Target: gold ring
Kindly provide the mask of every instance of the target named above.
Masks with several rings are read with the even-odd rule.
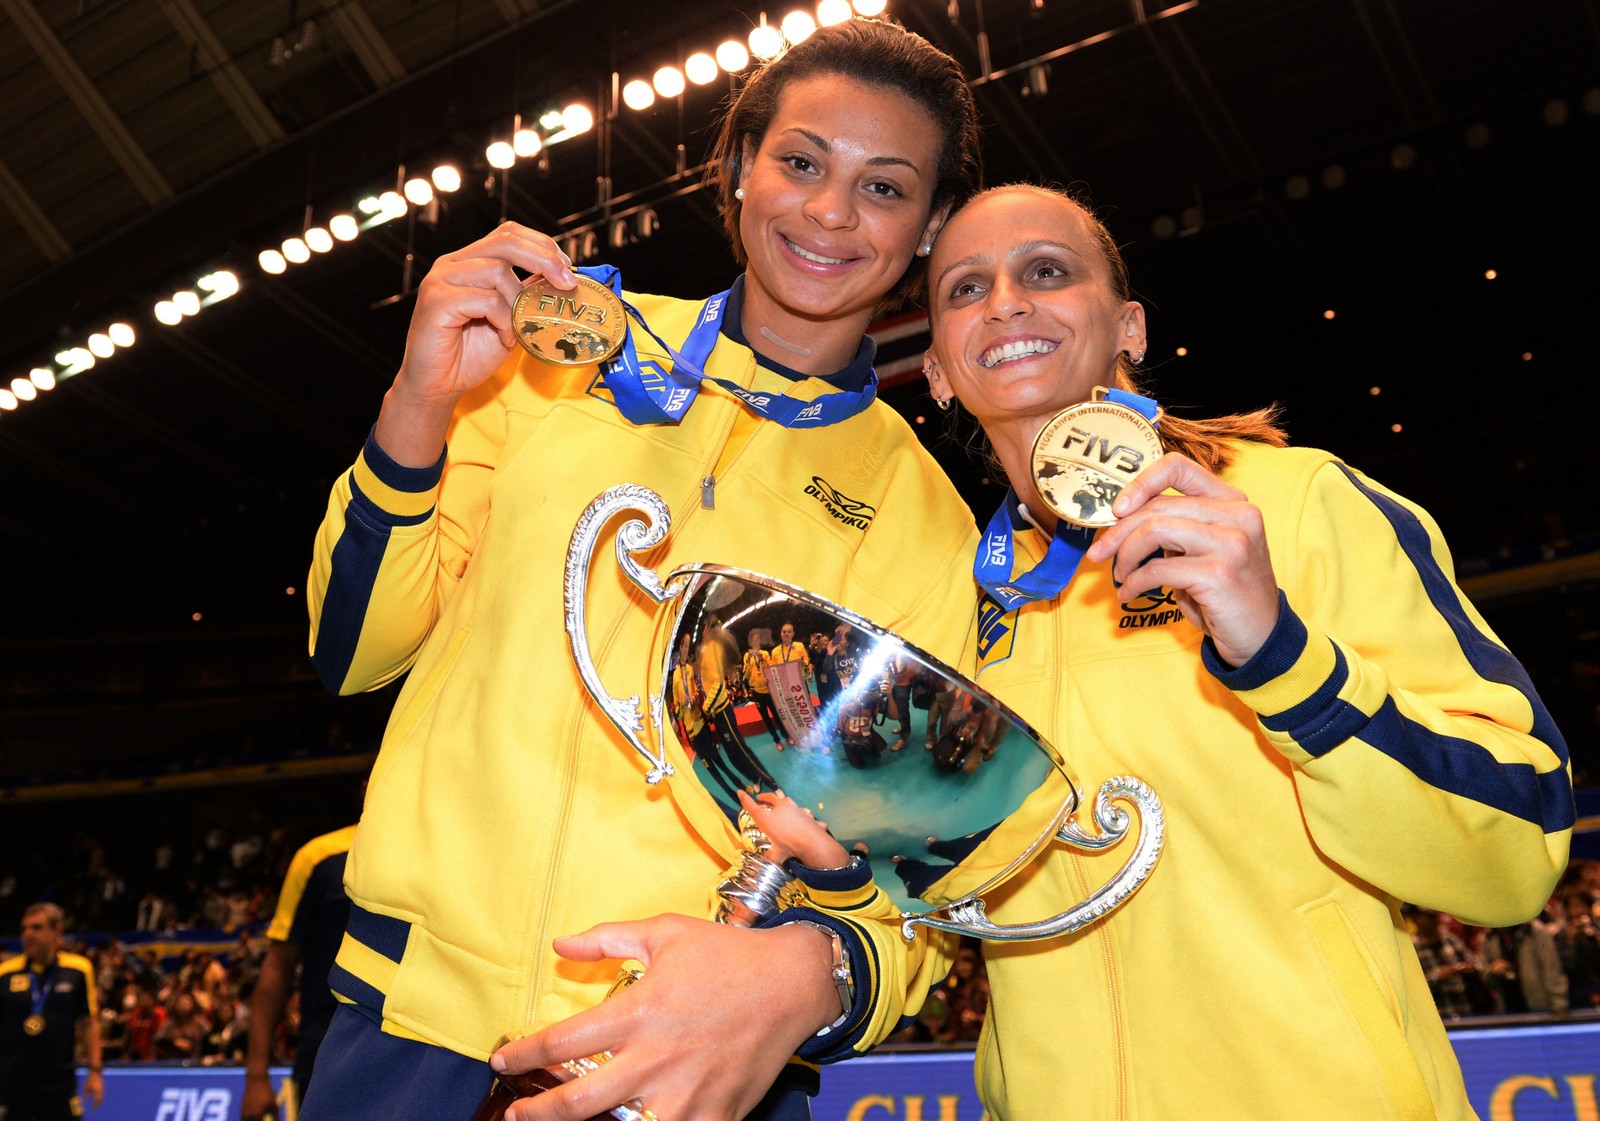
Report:
[[[633,1121],[659,1121],[656,1114],[644,1105],[641,1099],[635,1098],[624,1104],[625,1108],[631,1112]]]

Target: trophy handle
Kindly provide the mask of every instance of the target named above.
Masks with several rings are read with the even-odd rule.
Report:
[[[1164,846],[1165,823],[1161,800],[1149,786],[1135,776],[1119,776],[1107,780],[1098,790],[1093,814],[1100,832],[1090,835],[1074,820],[1068,819],[1053,838],[1074,847],[1095,852],[1109,848],[1124,839],[1131,825],[1131,815],[1112,800],[1137,803],[1142,823],[1137,844],[1127,863],[1108,881],[1075,908],[1045,920],[1013,925],[997,925],[987,918],[982,898],[967,899],[948,908],[949,919],[928,915],[904,915],[902,933],[909,940],[918,926],[995,941],[1018,941],[1039,939],[1074,932],[1100,919],[1126,901],[1150,875]]]
[[[642,738],[644,713],[638,694],[622,699],[611,696],[604,687],[590,652],[585,619],[585,597],[594,550],[604,526],[621,511],[642,512],[650,518],[647,523],[636,518],[625,521],[616,534],[615,547],[617,562],[631,581],[659,604],[681,591],[665,587],[653,572],[636,564],[630,553],[650,549],[665,539],[672,521],[666,502],[651,489],[631,483],[608,488],[588,505],[576,523],[566,559],[564,583],[565,624],[575,664],[586,689],[634,749],[650,764],[645,779],[652,786],[676,772],[663,754],[653,754]],[[650,699],[650,717],[658,744],[662,741],[663,701],[658,694]]]

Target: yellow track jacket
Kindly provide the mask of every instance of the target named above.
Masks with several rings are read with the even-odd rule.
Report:
[[[709,383],[680,424],[636,427],[590,390],[595,370],[552,368],[520,353],[458,407],[443,471],[402,469],[370,442],[353,468],[337,481],[316,546],[311,582],[312,651],[326,682],[343,693],[372,689],[409,672],[377,758],[345,878],[355,909],[331,981],[338,994],[381,1016],[385,1029],[483,1059],[508,1035],[558,1020],[599,1002],[616,976],[615,964],[561,962],[549,949],[550,939],[603,922],[674,912],[710,917],[714,886],[735,853],[735,833],[703,792],[683,789],[690,767],[668,732],[678,776],[653,789],[644,782],[645,765],[589,699],[571,661],[561,608],[564,560],[573,525],[587,504],[612,484],[643,483],[663,495],[674,517],[670,538],[644,561],[664,575],[677,563],[714,562],[760,571],[833,599],[953,661],[965,641],[972,596],[950,571],[968,562],[976,535],[969,512],[903,421],[882,403],[826,429],[792,430],[755,418],[733,397]],[[616,569],[607,539],[597,555],[588,595],[588,631],[601,676],[615,696],[660,694],[659,610]],[[831,390],[823,380],[790,381],[758,367],[750,350],[719,338],[706,372],[753,389],[813,398]],[[664,339],[684,339],[700,305],[656,296],[629,297]],[[922,990],[937,977],[907,978],[852,941],[858,978]],[[827,1046],[850,1045],[877,1024],[831,1034]],[[866,936],[889,948],[897,936],[879,929]],[[715,506],[702,507],[708,478]]]
[[[1460,1072],[1397,910],[1402,899],[1495,927],[1529,919],[1546,902],[1564,865],[1574,812],[1564,744],[1524,673],[1454,584],[1451,560],[1429,515],[1324,452],[1241,444],[1225,477],[1261,509],[1284,606],[1269,643],[1243,668],[1221,664],[1197,628],[1161,590],[1119,605],[1105,565],[1084,565],[1061,597],[985,623],[976,644],[989,663],[978,678],[1063,752],[1090,794],[1105,778],[1129,772],[1147,780],[1165,803],[1167,850],[1146,885],[1106,921],[1055,941],[985,946],[992,1001],[977,1061],[980,1090],[996,1121],[1191,1121],[1290,1118],[1305,1121],[1471,1118]],[[1126,860],[1131,843],[1087,855],[1057,845],[990,897],[989,916],[1001,924],[1041,919],[1082,899]],[[1042,534],[1018,532],[1019,569],[1042,558]]]

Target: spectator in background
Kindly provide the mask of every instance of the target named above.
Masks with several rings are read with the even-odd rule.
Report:
[[[1478,961],[1460,937],[1441,929],[1439,912],[1425,908],[1407,907],[1413,923],[1413,942],[1425,977],[1441,1015],[1448,1020],[1485,1011],[1487,1005]]]
[[[944,1013],[939,1021],[930,1025],[932,1038],[938,1042],[969,1042],[979,1039],[989,1003],[990,994],[979,948],[964,944],[958,951],[949,976],[936,989]]]
[[[1517,975],[1526,1007],[1531,1012],[1566,1013],[1569,1009],[1569,987],[1556,940],[1556,925],[1537,919],[1513,929]]]
[[[279,896],[278,907],[268,931],[269,944],[252,997],[241,1118],[246,1121],[277,1115],[277,1099],[267,1074],[273,1047],[293,989],[298,988],[299,1023],[298,1040],[294,1051],[291,1093],[298,1108],[310,1080],[315,1059],[336,1005],[327,980],[349,918],[349,903],[343,888],[344,865],[355,830],[354,825],[312,839],[295,854]],[[293,984],[297,965],[299,969],[298,985]]]
[[[167,1060],[197,1060],[202,1053],[204,1042],[210,1031],[209,1022],[201,1015],[193,993],[181,988],[169,1001],[167,1020],[155,1034],[155,1054],[157,1058]]]
[[[1565,922],[1557,938],[1557,945],[1568,982],[1570,1006],[1575,1010],[1586,1010],[1600,1007],[1600,939],[1597,935],[1594,914],[1595,896],[1582,888],[1570,888],[1564,893]]]
[[[132,1003],[122,1015],[126,1036],[126,1058],[133,1060],[150,1060],[156,1057],[156,1038],[165,1023],[165,1009],[158,1004],[153,989],[138,985],[129,994]]]

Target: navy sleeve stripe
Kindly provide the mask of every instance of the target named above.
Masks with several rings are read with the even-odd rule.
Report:
[[[1433,606],[1450,627],[1470,665],[1483,679],[1513,688],[1522,693],[1531,707],[1533,718],[1531,734],[1549,746],[1564,766],[1568,760],[1567,748],[1562,736],[1536,692],[1523,666],[1504,648],[1492,641],[1475,627],[1462,609],[1457,592],[1433,558],[1429,536],[1415,515],[1399,503],[1363,484],[1347,466],[1339,464],[1354,487],[1370,500],[1389,521],[1403,550],[1415,566]]]
[[[312,660],[325,687],[335,693],[340,691],[354,659],[366,614],[390,536],[390,526],[360,516],[354,500],[346,510],[346,526],[332,552],[330,578],[323,602]]]
[[[371,1010],[381,1015],[385,1004],[386,995],[335,962],[330,970],[328,978],[329,989],[363,1008]]]
[[[1577,816],[1568,778],[1563,768],[1541,773],[1528,763],[1501,763],[1484,747],[1465,739],[1443,735],[1403,716],[1390,697],[1361,733],[1362,739],[1436,788],[1478,802],[1541,827],[1547,833],[1570,829]]]
[[[403,920],[368,911],[352,904],[348,926],[350,936],[384,957],[396,963],[402,962],[412,924]]]

